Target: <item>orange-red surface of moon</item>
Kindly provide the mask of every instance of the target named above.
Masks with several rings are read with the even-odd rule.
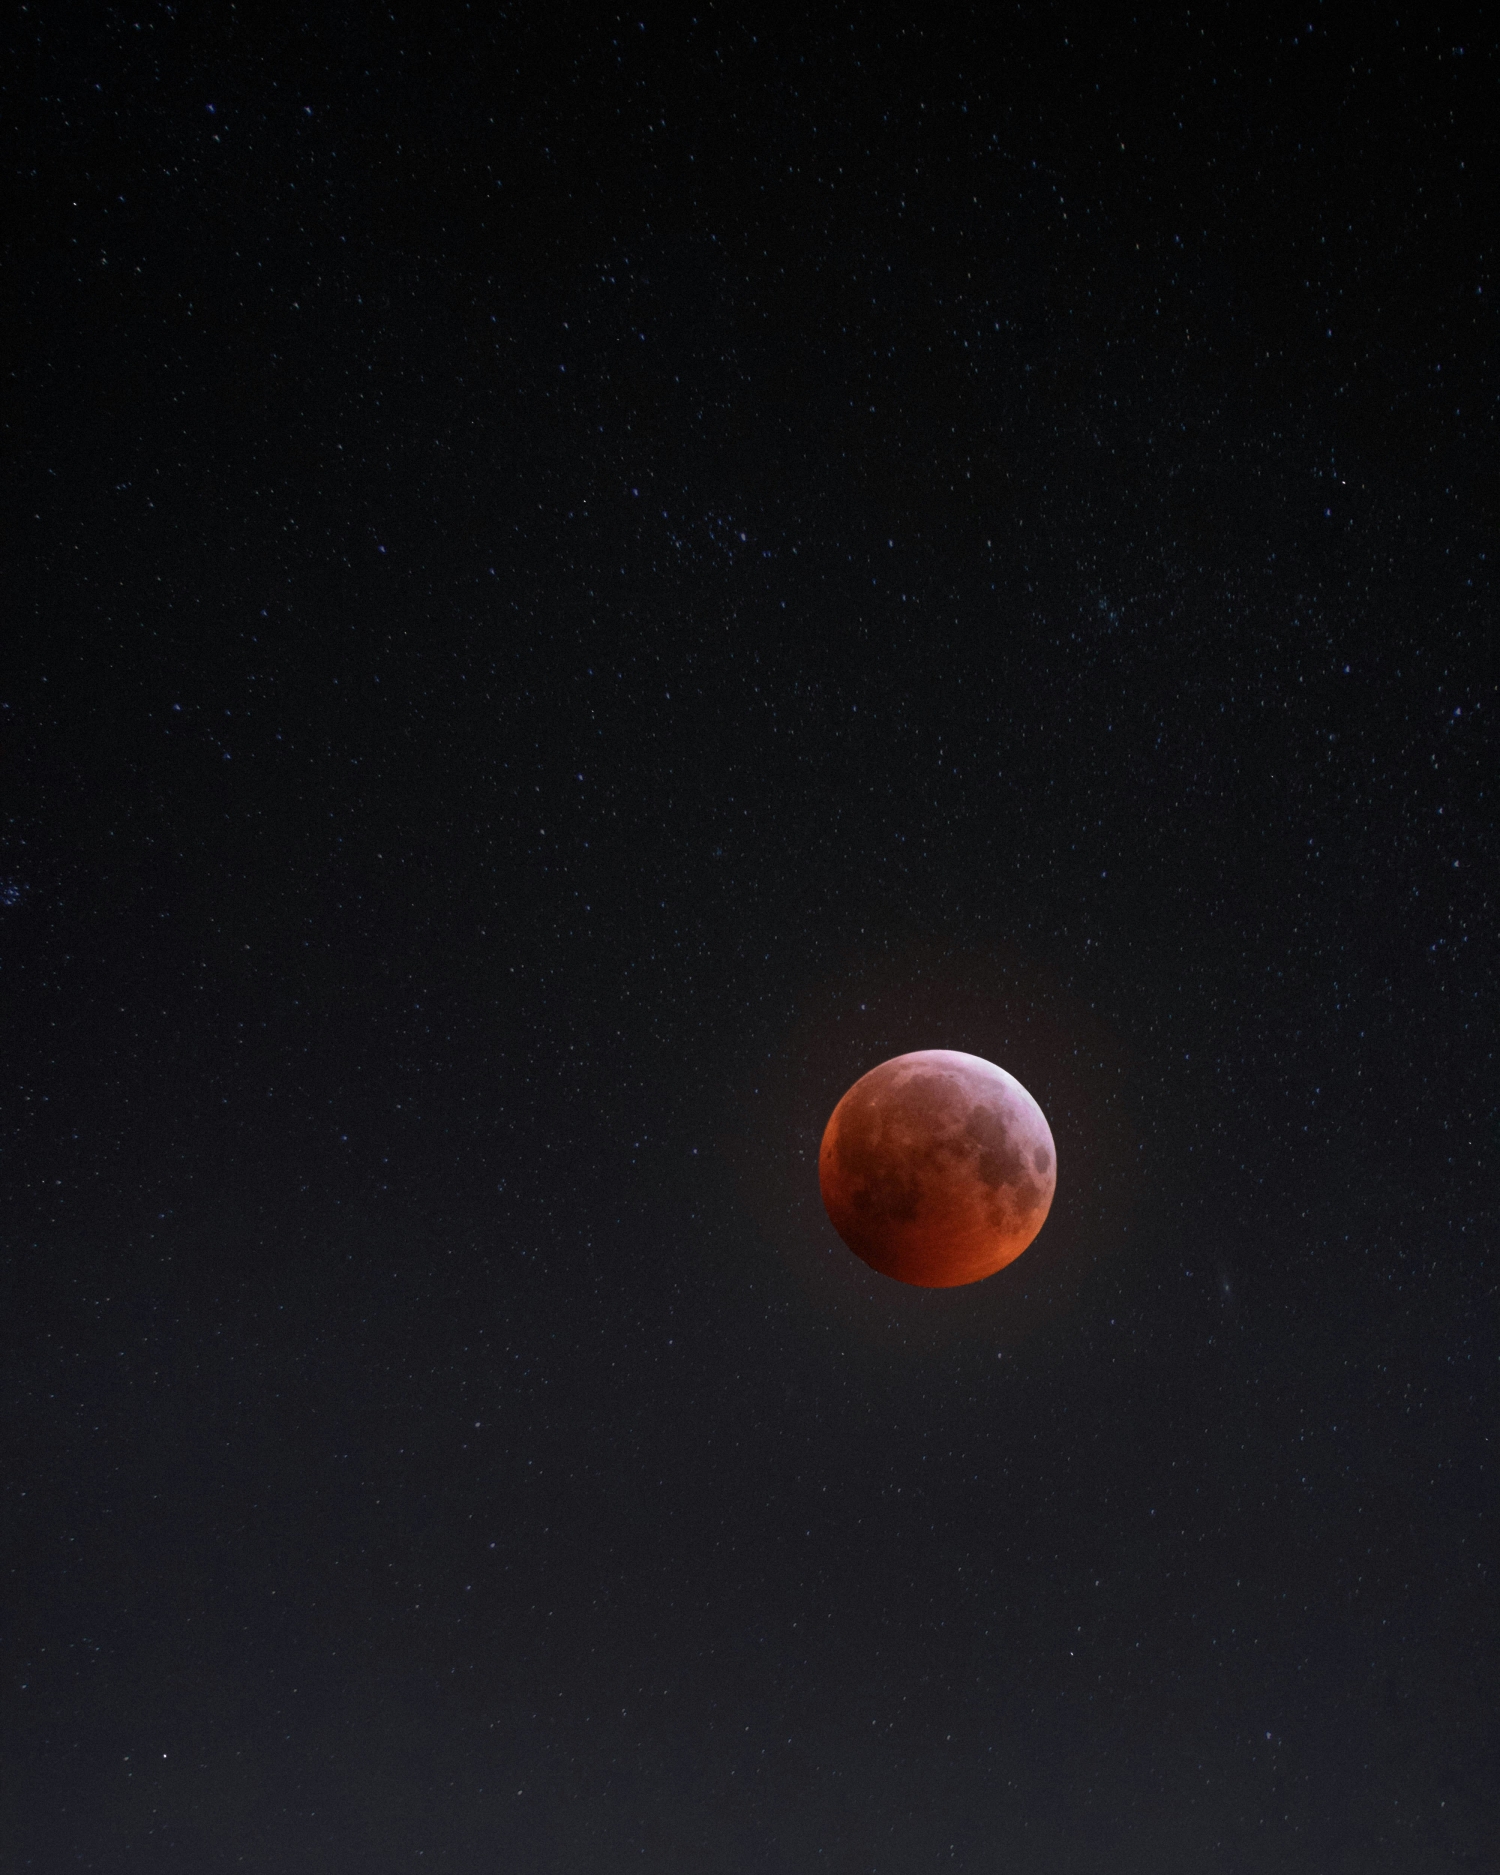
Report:
[[[844,1094],[827,1123],[819,1155],[820,1188],[828,1216],[845,1244],[871,1268],[922,1288],[960,1286],[991,1275],[1018,1257],[1035,1238],[1049,1211],[1056,1184],[1055,1147],[1046,1118],[1026,1088],[1005,1070],[976,1056],[949,1050],[924,1050],[892,1058],[864,1075]]]

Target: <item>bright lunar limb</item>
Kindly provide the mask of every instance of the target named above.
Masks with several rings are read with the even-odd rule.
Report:
[[[1048,1215],[1056,1184],[1056,1150],[1046,1118],[1026,1088],[1004,1069],[972,1054],[936,1048],[898,1056],[871,1070],[846,1091],[827,1123],[819,1155],[820,1188],[828,1216],[845,1244],[872,1268],[903,1282],[924,1287],[953,1287],[981,1280],[1009,1264],[1030,1245]]]

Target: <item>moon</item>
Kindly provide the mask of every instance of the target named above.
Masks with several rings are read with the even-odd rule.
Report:
[[[1056,1184],[1056,1149],[1046,1118],[1028,1090],[1006,1070],[984,1059],[958,1051],[930,1049],[894,1057],[866,1073],[845,1092],[826,1124],[819,1155],[819,1181],[825,1209],[842,1242],[872,1268],[907,1284],[929,1288],[956,1287],[981,1280],[1014,1261],[1034,1239],[1048,1216]]]

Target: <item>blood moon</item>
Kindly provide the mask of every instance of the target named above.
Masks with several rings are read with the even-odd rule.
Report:
[[[819,1154],[820,1189],[827,1214],[844,1243],[869,1266],[904,1283],[930,1288],[966,1285],[989,1276],[1017,1258],[1034,1239],[1048,1215],[1056,1184],[1055,1146],[1046,1118],[1026,1087],[997,1065],[967,1053],[936,1049],[900,1055],[869,1071],[846,1091],[827,1123]]]

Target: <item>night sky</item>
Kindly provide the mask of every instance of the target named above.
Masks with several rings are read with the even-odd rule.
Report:
[[[1496,35],[1412,12],[1185,8],[1144,23],[1086,8],[819,9],[792,26],[753,6],[623,14],[559,5],[291,9],[211,4],[17,8],[0,65],[7,199],[3,478],[6,658],[0,693],[4,1532],[1,1830],[18,1871],[726,1875],[1440,1875],[1500,1870],[1495,978]],[[999,1061],[1042,1103],[1058,1147],[1053,1213],[1023,1258],[979,1286],[923,1292],[875,1275],[839,1244],[817,1195],[817,1141],[843,1090],[887,1056],[930,1046]]]

